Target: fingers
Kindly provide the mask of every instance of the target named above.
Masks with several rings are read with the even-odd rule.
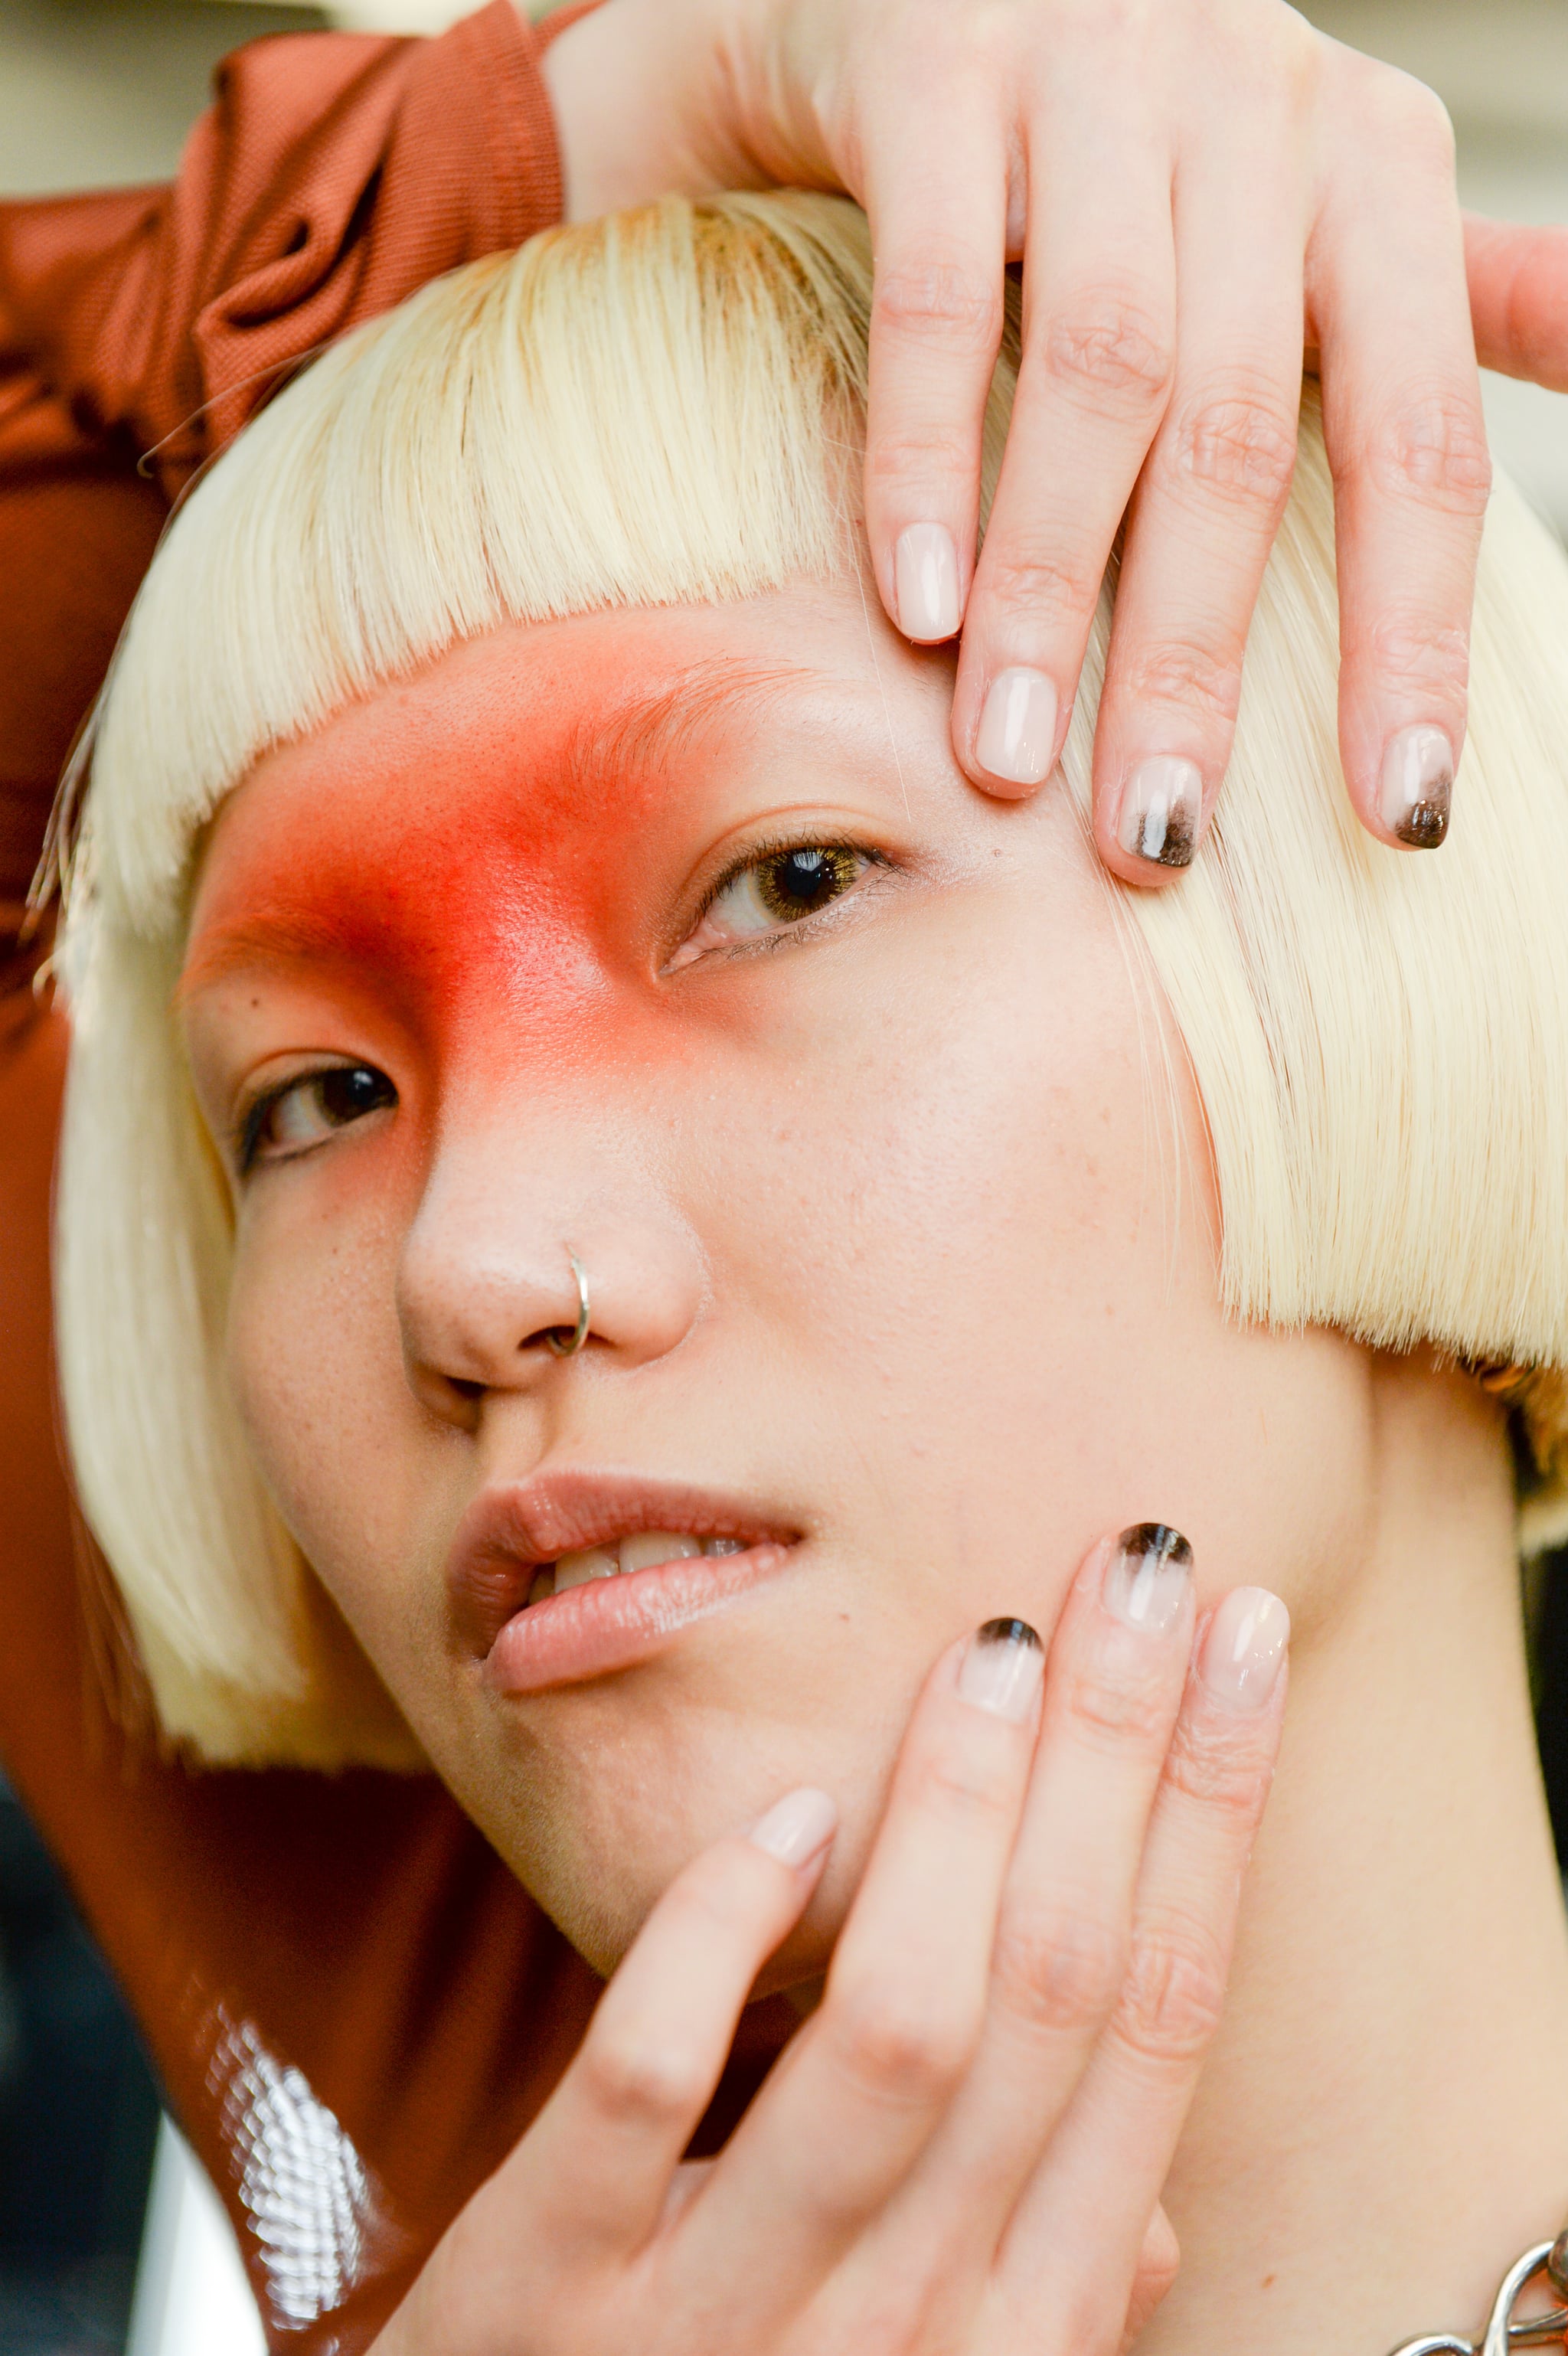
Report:
[[[663,2213],[673,2173],[717,2087],[742,2008],[760,1968],[802,1913],[818,1878],[836,1826],[836,1810],[825,1794],[805,1788],[787,1795],[746,1835],[720,1842],[688,1865],[662,1897],[603,1996],[582,2046],[532,2130],[489,2187],[558,2269],[632,2254],[642,2246]]]
[[[953,732],[956,757],[983,789],[1007,798],[1032,793],[1052,768],[1066,725],[1108,557],[1129,496],[1167,407],[1175,334],[1175,283],[1168,153],[1157,132],[1129,124],[1126,145],[1109,156],[1100,152],[1094,110],[1086,104],[1081,115],[1032,133],[1023,351],[1007,449],[968,605],[955,699]]]
[[[1355,162],[1338,168],[1309,256],[1308,294],[1320,344],[1326,441],[1335,480],[1341,637],[1340,750],[1349,796],[1364,823],[1385,842],[1419,850],[1443,841],[1465,726],[1470,603],[1490,475],[1473,346],[1448,125],[1438,102],[1416,84],[1384,75],[1377,85],[1387,136],[1360,143]]]
[[[1093,774],[1095,841],[1107,866],[1131,883],[1164,883],[1191,862],[1231,754],[1248,627],[1294,470],[1302,356],[1302,256],[1307,230],[1304,175],[1279,170],[1294,137],[1292,117],[1261,91],[1245,112],[1246,128],[1211,143],[1215,161],[1183,176],[1178,189],[1178,270],[1183,303],[1172,397],[1135,497],[1118,580],[1114,625],[1097,723]]]
[[[1132,2277],[1221,2009],[1242,1882],[1272,1774],[1284,1707],[1288,1616],[1280,1601],[1262,1589],[1242,1588],[1226,1596],[1205,1628],[1152,1816],[1138,1887],[1129,1968],[1114,2012],[1067,2115],[1015,2211],[998,2261],[1008,2310],[1029,2313],[1041,2345],[1093,2345],[1104,2317],[1105,2282]]]
[[[1467,281],[1477,358],[1482,367],[1568,392],[1568,227],[1527,227],[1467,215],[1463,219]]]
[[[1193,1634],[1191,1551],[1180,1535],[1161,1525],[1141,1525],[1093,1548],[1077,1577],[1051,1646],[1035,1767],[999,1909],[984,2031],[972,2067],[919,2164],[856,2259],[861,2282],[896,2280],[922,2312],[946,2296],[960,2296],[987,2269],[1014,2205],[1069,2103],[1117,2000],[1126,1968],[1135,1897],[1148,1822],[1183,1697]]]
[[[676,2254],[676,2279],[726,2297],[752,2329],[796,2309],[903,2177],[950,2102],[980,2033],[998,1902],[1034,1751],[1041,1667],[1040,1639],[1019,1621],[997,1621],[944,1656],[923,1691],[899,1758],[882,1826],[837,1951],[822,2004],[746,2117],[682,2228]]]
[[[1001,333],[1006,195],[1001,126],[978,110],[971,127],[957,126],[934,155],[902,138],[891,141],[871,175],[876,273],[871,314],[866,468],[867,531],[882,600],[896,625],[915,642],[935,643],[956,636],[972,571],[977,524],[983,413]]]

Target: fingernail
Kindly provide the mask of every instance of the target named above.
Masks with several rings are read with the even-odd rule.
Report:
[[[1116,840],[1125,851],[1163,867],[1184,868],[1190,863],[1197,845],[1202,804],[1202,777],[1195,764],[1179,756],[1159,755],[1145,760],[1131,771],[1124,785]]]
[[[1289,1612],[1277,1596],[1261,1588],[1243,1587],[1229,1593],[1215,1611],[1204,1639],[1200,1666],[1202,1681],[1211,1697],[1236,1710],[1258,1710],[1266,1706],[1275,1690],[1290,1632]]]
[[[976,763],[991,776],[1014,784],[1032,787],[1043,781],[1051,766],[1056,729],[1057,699],[1051,682],[1040,672],[1024,667],[1011,667],[998,673],[987,696],[976,744]]]
[[[1380,783],[1380,810],[1386,827],[1400,841],[1413,848],[1435,848],[1445,841],[1449,820],[1456,764],[1450,738],[1439,726],[1423,724],[1407,728],[1392,738],[1384,753]]]
[[[837,1826],[837,1804],[826,1792],[811,1787],[801,1787],[782,1798],[752,1826],[747,1836],[749,1841],[784,1865],[797,1869],[811,1862],[827,1844]]]
[[[979,1708],[1020,1724],[1029,1717],[1041,1682],[1044,1655],[1039,1636],[1030,1624],[1015,1618],[997,1618],[983,1624],[971,1639],[959,1669],[957,1690],[961,1697]]]
[[[955,545],[950,532],[937,524],[914,524],[902,530],[895,548],[895,595],[900,626],[906,636],[917,641],[942,641],[955,636],[959,626],[958,567]]]
[[[1126,1625],[1153,1636],[1171,1630],[1181,1614],[1190,1588],[1193,1558],[1189,1544],[1179,1532],[1163,1524],[1145,1523],[1124,1530],[1104,1575],[1103,1594],[1107,1610]]]

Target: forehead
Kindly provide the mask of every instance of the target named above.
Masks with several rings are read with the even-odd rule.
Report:
[[[627,857],[695,855],[731,822],[810,804],[816,778],[832,776],[831,799],[890,769],[900,780],[934,768],[955,778],[945,731],[951,662],[905,648],[854,584],[810,585],[728,605],[623,610],[503,629],[455,647],[417,678],[390,684],[304,740],[266,755],[219,811],[203,851],[187,940],[181,998],[239,971],[304,963],[356,968],[436,954],[447,965],[459,942],[517,945],[624,881]]]

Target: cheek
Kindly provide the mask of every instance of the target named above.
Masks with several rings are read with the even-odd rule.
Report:
[[[230,1383],[255,1461],[288,1528],[355,1624],[387,1594],[389,1577],[408,1553],[413,1466],[412,1401],[402,1376],[400,1349],[392,1303],[397,1226],[391,1212],[364,1197],[325,1205],[284,1176],[265,1203],[249,1208],[240,1228],[226,1337]]]

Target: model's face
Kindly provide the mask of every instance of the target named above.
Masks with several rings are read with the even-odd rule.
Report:
[[[1196,1547],[1200,1590],[1289,1575],[1339,1542],[1363,1441],[1360,1359],[1334,1339],[1238,1332],[1217,1308],[1211,1183],[1182,1066],[1062,790],[997,805],[970,789],[947,754],[948,670],[868,618],[853,585],[702,610],[621,613],[496,633],[262,762],[220,815],[199,878],[182,1000],[201,1104],[236,1178],[239,1230],[229,1346],[240,1408],[279,1507],[448,1783],[530,1888],[600,1966],[612,1963],[669,1876],[694,1849],[806,1781],[833,1791],[846,1819],[830,1873],[785,1968],[812,1969],[842,1912],[912,1696],[939,1648],[989,1615],[1019,1613],[1049,1634],[1072,1569],[1097,1533],[1146,1518],[1176,1522]],[[570,1254],[586,1273],[592,1323],[580,1352],[557,1355],[580,1305]]]

